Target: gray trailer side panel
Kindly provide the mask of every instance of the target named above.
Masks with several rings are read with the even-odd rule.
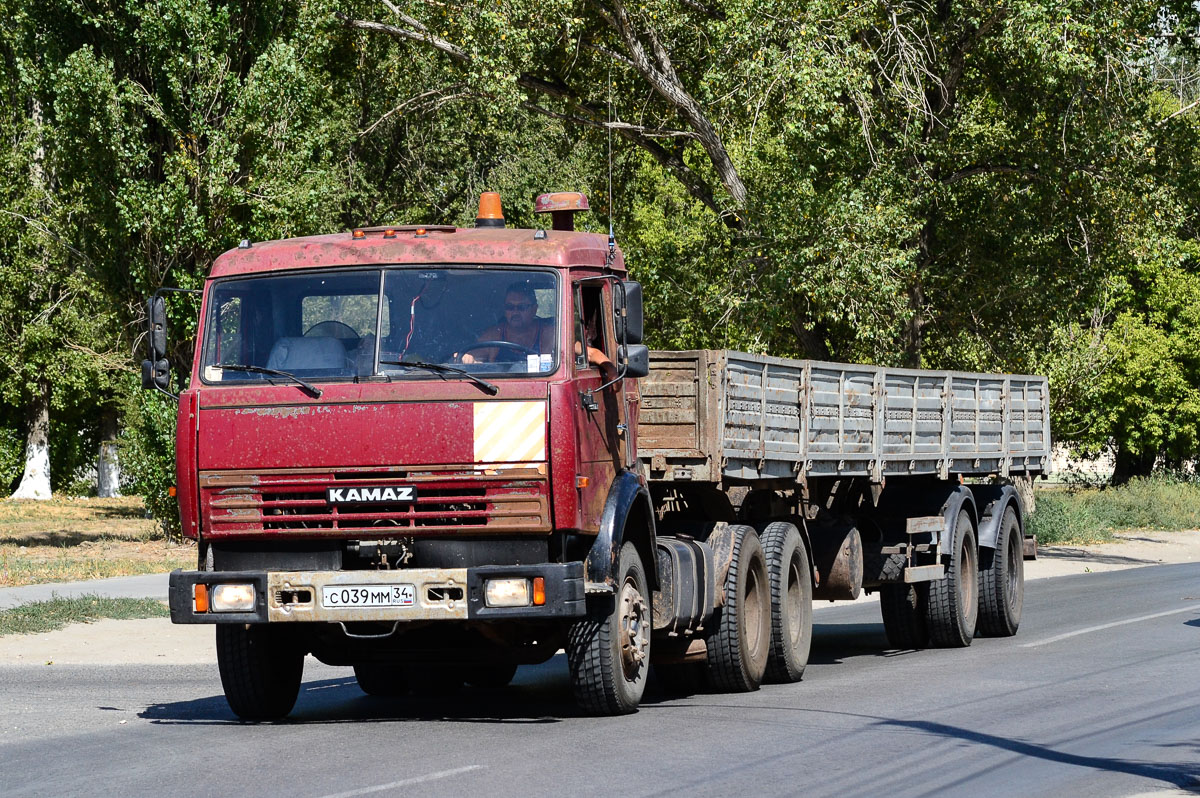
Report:
[[[1046,470],[1049,460],[1048,384],[1044,377],[916,370],[776,358],[722,350],[699,350],[682,352],[651,352],[651,374],[641,382],[642,405],[639,422],[639,451],[652,480],[745,481],[824,475],[862,475],[878,479],[890,475],[935,475],[1036,474]]]

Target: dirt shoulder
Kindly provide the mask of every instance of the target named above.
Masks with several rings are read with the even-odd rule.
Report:
[[[168,619],[107,620],[89,624],[78,624],[59,631],[42,634],[0,638],[0,667],[21,665],[50,667],[54,665],[187,664],[215,663],[214,629],[207,625],[172,625]],[[1025,563],[1027,579],[1035,579],[1157,565],[1200,561],[1200,531],[1178,533],[1142,532],[1123,533],[1112,543],[1066,547],[1042,547],[1038,560]],[[820,622],[820,607],[837,605],[821,604],[815,618]]]
[[[1136,531],[1117,533],[1115,541],[1106,543],[1077,546],[1040,547],[1037,561],[1026,562],[1026,577],[1032,579],[1083,573],[1107,571],[1152,565],[1194,562],[1200,561],[1200,530],[1181,532],[1158,532]]]

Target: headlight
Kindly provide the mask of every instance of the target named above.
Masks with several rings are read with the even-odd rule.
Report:
[[[256,594],[255,586],[248,584],[220,584],[213,587],[211,598],[211,607],[213,612],[249,612],[255,610]]]
[[[525,578],[505,578],[501,579],[491,579],[487,581],[485,589],[485,600],[487,607],[514,607],[529,606],[531,601],[529,581]]]

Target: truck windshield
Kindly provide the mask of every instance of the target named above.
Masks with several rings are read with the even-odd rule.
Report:
[[[455,372],[492,376],[548,374],[558,368],[559,308],[556,273],[548,271],[489,268],[395,268],[378,270],[331,271],[221,280],[211,288],[201,374],[205,383],[286,381],[276,374],[244,370],[247,366],[284,372],[308,381],[345,380],[381,375],[393,378],[454,378]],[[454,369],[428,368],[430,364]]]

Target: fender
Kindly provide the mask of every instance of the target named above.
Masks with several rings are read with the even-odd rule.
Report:
[[[942,539],[941,551],[942,557],[952,557],[953,553],[946,544],[946,537],[950,538],[950,544],[953,545],[955,525],[961,511],[965,509],[978,529],[978,514],[973,494],[967,486],[956,485],[947,493],[941,493],[944,498],[941,508],[941,513],[945,519],[946,533]],[[934,496],[939,492],[935,491]]]
[[[1025,523],[1023,507],[1014,487],[1010,485],[972,485],[970,489],[978,506],[983,506],[978,525],[978,545],[982,548],[995,548],[997,541],[1000,523],[1007,508],[1012,505],[1016,513],[1019,531],[1023,534]]]
[[[655,554],[655,533],[654,516],[649,491],[636,474],[630,471],[622,471],[615,478],[609,492],[601,515],[599,532],[590,549],[585,562],[585,579],[588,584],[600,583],[614,586],[618,555],[627,535],[627,519],[639,505],[647,521],[646,535],[641,535],[635,530],[630,533],[630,537],[637,546],[647,573],[649,585],[652,590],[658,588],[658,578]]]

